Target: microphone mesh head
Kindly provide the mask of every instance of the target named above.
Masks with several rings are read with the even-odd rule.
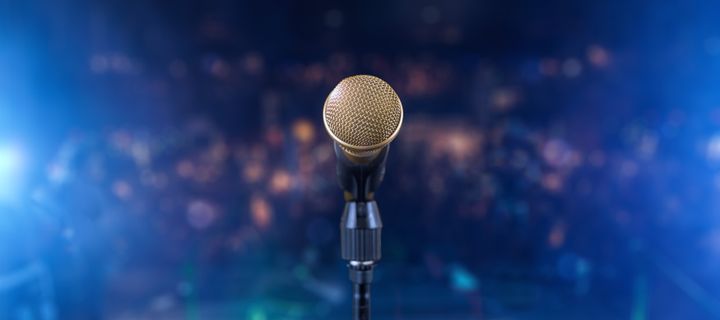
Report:
[[[326,99],[323,112],[325,127],[333,139],[340,144],[345,151],[354,156],[361,157],[371,156],[388,144],[395,138],[402,124],[403,112],[401,101],[395,91],[384,81],[376,77],[367,75],[356,75],[344,79],[337,85]]]

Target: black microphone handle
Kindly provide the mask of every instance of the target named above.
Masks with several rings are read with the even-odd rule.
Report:
[[[382,181],[384,176],[389,146],[382,148],[376,156],[367,162],[356,162],[348,156],[339,144],[335,141],[334,149],[337,159],[337,166],[336,168],[338,181],[340,186],[346,194],[346,201],[364,202],[373,200],[375,191],[379,186]]]

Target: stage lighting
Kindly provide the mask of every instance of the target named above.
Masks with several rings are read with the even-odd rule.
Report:
[[[23,158],[21,150],[14,146],[0,146],[0,201],[5,201],[12,200],[17,196],[22,184],[20,180],[22,176],[23,162]]]

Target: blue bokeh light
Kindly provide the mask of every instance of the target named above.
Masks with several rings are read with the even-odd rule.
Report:
[[[22,151],[19,147],[12,145],[2,145],[0,148],[0,201],[10,201],[15,200],[18,195],[21,183],[23,168],[23,164],[24,160]]]

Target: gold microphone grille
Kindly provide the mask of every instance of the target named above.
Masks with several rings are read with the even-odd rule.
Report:
[[[343,79],[333,90],[328,97],[324,106],[324,120],[327,131],[347,151],[356,155],[364,155],[378,150],[391,142],[397,134],[400,128],[403,116],[402,104],[397,94],[386,82],[376,77],[367,75],[358,75]]]

